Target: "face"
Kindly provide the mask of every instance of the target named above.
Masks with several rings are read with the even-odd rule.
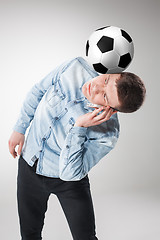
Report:
[[[82,91],[84,95],[91,103],[100,105],[105,106],[109,106],[116,109],[120,104],[118,98],[116,84],[116,79],[117,81],[120,77],[120,74],[105,74],[98,76],[85,83],[82,88]]]

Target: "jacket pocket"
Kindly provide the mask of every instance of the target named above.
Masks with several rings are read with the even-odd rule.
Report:
[[[65,97],[65,94],[63,93],[62,88],[59,82],[57,82],[59,81],[55,82],[53,86],[49,89],[46,95],[46,99],[50,107],[54,107],[60,103]]]
[[[59,103],[60,103],[61,99],[60,94],[59,96],[58,91],[56,91],[53,89],[51,89],[48,93],[46,97],[47,101],[50,106],[50,107],[54,107],[55,106]]]

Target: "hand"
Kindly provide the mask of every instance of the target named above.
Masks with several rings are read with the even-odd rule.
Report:
[[[117,112],[118,111],[113,111],[111,107],[109,106],[105,107],[102,107],[97,109],[97,108],[92,112],[90,112],[81,116],[77,119],[75,125],[73,126],[77,127],[75,126],[84,127],[88,127],[101,124],[102,123],[110,119],[110,118],[113,114]],[[102,113],[99,112],[103,111],[102,112]],[[97,114],[100,113],[99,115]]]
[[[12,156],[15,158],[17,157],[17,153],[18,152],[18,155],[22,154],[21,153],[25,138],[24,134],[19,133],[15,131],[14,131],[11,136],[8,142],[9,150]],[[16,150],[15,149],[17,145],[19,145],[18,150],[16,153]]]

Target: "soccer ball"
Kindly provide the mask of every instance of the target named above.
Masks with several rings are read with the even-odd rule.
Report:
[[[108,73],[119,73],[123,71],[128,67],[131,62],[133,58],[134,52],[134,47],[132,39],[127,32],[118,27],[112,26],[107,26],[102,28],[101,28],[94,31],[90,37],[86,44],[86,54],[88,61],[96,71],[103,74]]]

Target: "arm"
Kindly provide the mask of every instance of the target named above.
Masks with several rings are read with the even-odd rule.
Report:
[[[22,134],[26,134],[25,133],[31,122],[34,117],[34,115],[39,103],[46,92],[54,83],[59,76],[62,71],[64,63],[62,65],[51,72],[44,78],[39,82],[34,85],[28,93],[23,103],[20,113],[19,117],[13,129],[13,130]]]
[[[38,83],[35,84],[29,92],[26,97],[23,103],[20,113],[19,117],[13,129],[14,130],[8,142],[9,148],[9,150],[11,154],[14,158],[17,156],[17,152],[15,150],[16,146],[19,145],[18,149],[18,153],[20,156],[25,139],[24,135],[31,122],[34,117],[34,115],[39,103],[47,90],[49,89],[49,87],[53,85],[56,80],[63,71],[64,66],[65,68],[66,63],[67,62],[65,62],[50,73]]]
[[[60,169],[60,178],[67,181],[73,181],[82,179],[90,170],[94,166],[98,163],[100,159],[110,152],[114,147],[117,141],[119,134],[119,126],[116,118],[109,119],[114,113],[110,111],[112,110],[107,109],[100,114],[96,115],[103,109],[95,109],[92,113],[88,113],[78,118],[74,127],[70,131],[67,136],[65,141],[65,145],[62,151],[61,151],[59,167]],[[96,125],[109,120],[109,125],[108,129],[104,128],[104,134],[99,138],[90,138],[90,139],[86,137],[87,127],[95,126],[92,131],[101,130]]]

